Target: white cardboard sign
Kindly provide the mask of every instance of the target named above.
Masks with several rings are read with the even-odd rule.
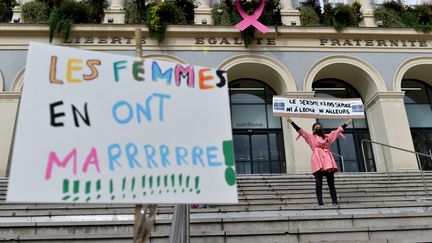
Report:
[[[101,203],[230,203],[237,202],[237,193],[226,72],[209,68],[154,60],[142,60],[137,58],[31,43],[29,47],[24,84],[19,109],[16,127],[7,200],[17,202],[56,202],[73,203],[78,202]]]
[[[332,118],[336,119],[343,118],[364,118],[364,107],[361,99],[357,98],[353,99],[344,99],[312,98],[301,98],[293,97],[273,96],[273,112],[274,116],[296,117],[313,118]]]

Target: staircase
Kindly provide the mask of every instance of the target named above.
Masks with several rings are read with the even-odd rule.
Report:
[[[239,204],[219,205],[198,209],[191,209],[191,242],[290,242],[430,242],[432,238],[432,200],[425,199],[425,189],[419,172],[385,174],[381,173],[341,173],[336,175],[336,186],[340,205],[337,207],[326,205],[331,202],[326,184],[323,186],[324,206],[318,206],[316,202],[313,176],[309,174],[242,176],[238,176]],[[0,178],[0,242],[132,242],[134,205],[66,204],[12,204],[4,201],[7,188],[7,178]],[[151,242],[168,242],[173,209],[173,205],[159,205],[158,214],[151,238]],[[425,173],[427,184],[432,195],[432,173]]]

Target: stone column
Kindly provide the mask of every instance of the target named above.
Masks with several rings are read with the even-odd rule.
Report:
[[[196,9],[195,7],[194,13],[195,11],[194,23],[198,25],[207,24],[213,24],[213,19],[212,21],[211,15],[210,0],[198,0],[197,3],[198,5]]]
[[[14,129],[17,109],[20,96],[20,92],[0,92],[0,127],[2,131],[0,138],[0,176],[8,176],[7,174],[9,158],[13,139]]]
[[[111,4],[108,8],[104,10],[105,15],[104,18],[103,23],[123,24],[125,23],[125,12],[124,10],[125,0],[111,0]]]
[[[362,7],[361,6],[361,11],[363,16],[363,20],[362,21],[359,25],[363,27],[377,27],[373,14],[374,9],[371,5],[371,0],[361,0],[359,1]]]
[[[283,116],[282,120],[284,140],[287,173],[311,173],[311,156],[312,152],[308,144],[301,138],[296,141],[298,134],[292,126],[287,121]],[[292,118],[293,121],[300,127],[306,130],[306,131],[310,131],[312,126],[317,120],[313,118]],[[314,92],[287,92],[286,95],[299,97],[304,98],[314,98]]]
[[[283,25],[301,25],[300,20],[300,14],[299,10],[295,9],[294,9],[292,0],[282,0],[280,1],[281,7],[281,11],[280,9],[281,17],[281,21]]]
[[[13,15],[11,20],[10,23],[23,23],[23,21],[21,5],[25,4],[25,3],[33,1],[34,0],[17,0],[18,5],[16,6],[12,9]]]
[[[407,116],[404,103],[404,92],[378,92],[375,96],[365,103],[365,108],[367,116],[370,133],[372,142],[374,141],[409,150],[414,151],[414,148]],[[411,153],[400,151],[395,149],[387,148],[377,145],[372,145],[377,171],[382,172],[415,171],[419,171],[415,155]]]

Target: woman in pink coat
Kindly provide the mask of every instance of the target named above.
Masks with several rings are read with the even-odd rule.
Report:
[[[343,138],[342,132],[348,125],[352,123],[352,119],[348,119],[346,123],[334,130],[328,134],[324,134],[321,123],[315,123],[312,127],[312,135],[299,127],[288,117],[288,121],[294,127],[301,137],[303,137],[312,150],[311,166],[313,175],[314,175],[316,184],[316,196],[319,205],[323,205],[322,196],[322,182],[323,176],[325,176],[328,184],[333,205],[338,205],[336,191],[334,183],[334,173],[338,171],[338,168],[330,148],[331,144],[341,135]]]

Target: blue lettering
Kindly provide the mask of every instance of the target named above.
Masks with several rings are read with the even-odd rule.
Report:
[[[121,165],[118,161],[121,155],[121,149],[119,144],[112,144],[108,147],[108,151],[109,169],[112,171],[114,171],[114,166],[115,164],[119,166],[117,167],[121,167]]]
[[[160,68],[160,67],[156,61],[153,61],[152,64],[152,80],[154,81],[161,80],[159,79],[165,80],[167,84],[169,84],[171,83],[172,73],[172,68],[170,68],[166,71],[163,74],[162,72]]]
[[[169,150],[168,146],[164,145],[160,145],[160,150],[161,160],[163,167],[166,167],[170,165],[170,163],[168,159],[169,154]]]
[[[139,124],[141,124],[141,115],[139,114],[144,114],[148,122],[152,120],[151,112],[150,103],[152,96],[148,96],[146,100],[146,109],[144,109],[142,105],[138,103],[137,104],[137,119]]]
[[[210,146],[212,147],[207,147],[206,152],[208,160],[208,165],[212,167],[222,166],[224,164],[221,162],[214,162],[213,159],[217,158],[217,155],[212,153],[219,151],[217,150],[219,149],[215,146]]]
[[[187,157],[187,152],[186,148],[182,147],[176,147],[175,149],[176,155],[176,159],[177,165],[181,166],[182,162],[185,164],[188,164],[186,160],[185,159],[186,155]]]
[[[201,147],[195,146],[194,148],[193,146],[192,153],[192,163],[193,165],[197,165],[197,161],[199,160],[199,161],[203,167],[205,167],[204,160],[203,162],[202,156],[204,151],[203,150]]]
[[[115,103],[112,109],[112,114],[117,123],[121,124],[125,124],[130,122],[129,121],[133,118],[133,111],[131,106],[128,102],[124,101],[120,101],[116,103]],[[128,115],[126,118],[122,119],[118,117],[118,115],[117,110],[124,106],[127,108]]]
[[[137,156],[138,150],[138,149],[135,144],[131,143],[128,143],[126,146],[126,155],[128,160],[129,166],[130,168],[134,168],[136,164],[136,166],[141,168],[141,164],[135,159],[136,154]]]
[[[148,144],[144,146],[145,153],[147,158],[148,166],[149,168],[158,167],[156,161],[155,162],[154,157],[156,153],[156,152],[155,148],[151,145],[148,145]]]
[[[171,96],[167,94],[158,93],[154,93],[153,96],[161,98],[158,100],[160,100],[159,105],[159,118],[162,123],[164,120],[163,113],[164,115],[164,99],[171,99]]]

